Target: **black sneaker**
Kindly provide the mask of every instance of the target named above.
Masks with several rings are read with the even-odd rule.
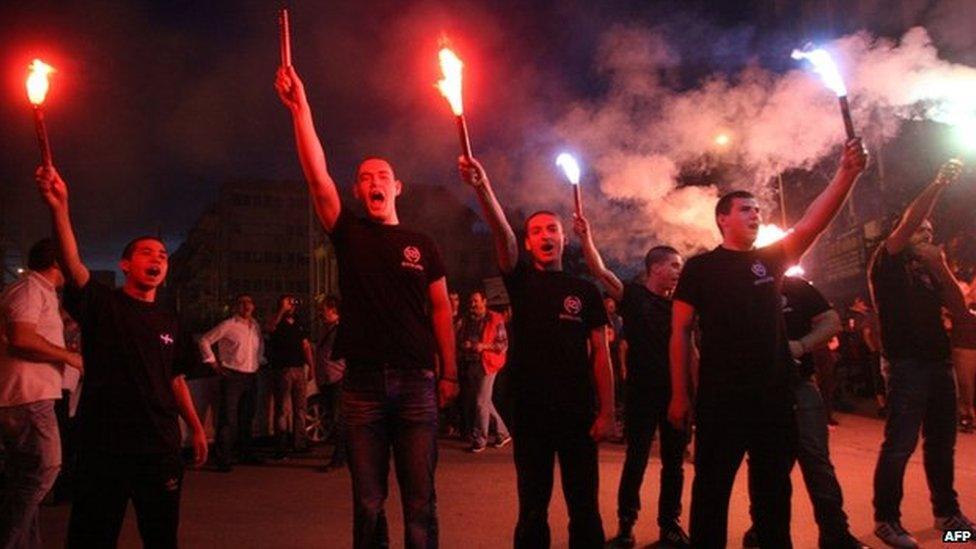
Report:
[[[607,542],[606,547],[614,549],[629,549],[635,547],[636,541],[633,531],[633,523],[621,522],[619,528],[617,536],[611,539]]]
[[[691,548],[691,542],[688,535],[677,522],[673,522],[660,527],[660,542],[670,547],[679,548]]]
[[[871,549],[870,546],[862,542],[848,532],[844,532],[836,536],[821,536],[819,540],[819,547],[822,549]]]
[[[919,546],[917,540],[906,531],[898,521],[893,521],[889,522],[876,522],[875,535],[887,545],[899,549],[918,549]]]
[[[742,544],[744,548],[759,548],[760,546],[759,542],[758,535],[754,527],[750,527],[744,534]]]

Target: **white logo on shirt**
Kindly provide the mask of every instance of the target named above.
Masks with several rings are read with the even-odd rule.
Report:
[[[403,255],[409,262],[413,263],[417,263],[421,258],[421,252],[417,247],[413,246],[407,246],[403,251]]]
[[[173,339],[171,335],[169,334],[161,334],[160,337],[161,342],[166,345],[170,345],[173,344]]]
[[[576,296],[572,296],[565,297],[563,305],[565,311],[571,315],[577,315],[581,312],[582,308],[582,303],[580,299]]]
[[[756,262],[752,265],[751,270],[754,275],[758,278],[764,278],[767,274],[767,270],[764,264],[760,261],[756,259]]]

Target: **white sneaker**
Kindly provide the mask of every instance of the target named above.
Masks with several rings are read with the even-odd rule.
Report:
[[[908,533],[897,520],[890,522],[877,522],[874,534],[883,542],[888,546],[900,549],[917,549],[919,546],[917,540]]]

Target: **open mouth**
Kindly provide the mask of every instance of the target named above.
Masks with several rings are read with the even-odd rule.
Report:
[[[146,269],[146,274],[153,277],[159,276],[161,273],[161,268],[156,266],[151,266]]]
[[[749,226],[749,229],[754,231],[758,231],[760,227],[759,223],[749,223],[748,228]]]
[[[551,253],[555,248],[554,244],[550,243],[545,243],[540,246],[540,249],[545,253]]]
[[[370,203],[379,205],[383,203],[385,199],[384,195],[381,191],[376,190],[369,192],[368,198]]]

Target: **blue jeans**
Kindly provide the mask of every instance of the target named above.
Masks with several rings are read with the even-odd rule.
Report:
[[[476,388],[474,422],[472,434],[472,442],[474,446],[484,447],[488,443],[491,422],[494,421],[497,440],[501,441],[509,437],[509,432],[505,423],[496,410],[492,398],[494,381],[498,373],[487,374],[482,366],[478,365],[476,379],[477,383]]]
[[[411,370],[389,369],[365,371],[350,367],[343,383],[342,406],[347,428],[347,457],[352,478],[354,506],[354,548],[388,547],[388,529],[384,508],[388,492],[387,482],[391,450],[401,494],[405,528],[405,547],[416,549],[437,547],[438,541],[434,480],[437,457],[437,403],[434,372],[430,370]]]
[[[888,382],[888,416],[885,427],[885,434],[874,477],[874,504],[876,521],[896,521],[900,519],[900,504],[903,497],[903,479],[907,462],[917,446],[920,429],[923,436],[923,465],[930,490],[934,516],[947,517],[959,512],[958,496],[953,487],[954,463],[954,451],[956,439],[956,390],[952,367],[945,361],[924,361],[904,359],[891,361]]]
[[[5,481],[0,496],[0,547],[41,547],[38,513],[39,505],[56,480],[61,464],[61,445],[53,400],[44,400],[25,404],[0,408],[0,436],[6,455]]]
[[[842,492],[829,456],[828,441],[828,419],[825,405],[816,383],[811,380],[798,381],[794,388],[794,395],[796,404],[795,415],[797,430],[797,459],[814,511],[815,518],[820,531],[820,547],[828,547],[848,534],[848,518],[843,509],[843,499]],[[758,471],[750,463],[749,476],[750,499],[755,500],[755,475]],[[752,505],[749,511],[754,515]]]

